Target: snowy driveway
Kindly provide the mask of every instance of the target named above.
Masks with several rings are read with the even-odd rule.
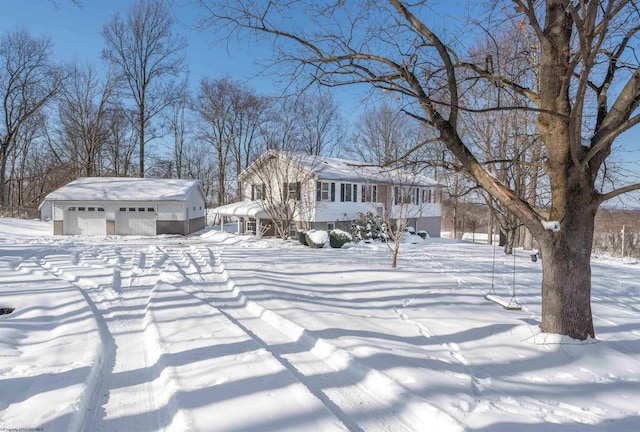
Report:
[[[8,239],[0,244],[0,303],[17,308],[13,314],[0,317],[0,426],[7,428],[41,428],[45,431],[72,430],[113,431],[302,431],[452,431],[463,430],[508,431],[524,427],[531,431],[640,430],[640,293],[638,265],[601,262],[594,263],[594,311],[599,342],[584,344],[541,343],[545,335],[537,334],[539,267],[526,256],[500,257],[494,267],[489,246],[434,239],[420,246],[405,246],[398,270],[389,269],[389,253],[380,247],[312,250],[296,244],[242,239],[212,232],[188,238],[54,238]],[[524,311],[508,312],[482,299],[492,280],[502,294],[508,293],[514,280]]]

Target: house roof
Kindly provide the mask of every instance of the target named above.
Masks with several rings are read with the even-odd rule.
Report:
[[[255,201],[245,201],[247,200],[229,204],[212,209],[212,212],[224,216],[236,216],[256,218],[266,219],[270,217],[267,214],[260,203]]]
[[[442,186],[440,183],[426,176],[412,173],[407,170],[368,165],[364,162],[319,156],[314,156],[302,153],[292,152],[279,152],[270,150],[258,158],[243,174],[249,173],[267,160],[278,155],[284,156],[303,167],[309,170],[320,180],[337,180],[359,182],[371,182],[393,184],[403,184],[415,186]]]
[[[167,201],[184,200],[195,190],[199,189],[199,180],[173,179],[133,178],[121,177],[81,177],[54,191],[46,196],[44,200],[83,201]]]

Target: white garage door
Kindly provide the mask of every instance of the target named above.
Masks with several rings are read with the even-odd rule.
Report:
[[[106,220],[104,208],[93,206],[76,206],[67,208],[65,213],[63,233],[69,235],[106,235]]]
[[[118,210],[116,229],[116,234],[123,235],[156,235],[156,210],[152,207],[122,207]]]

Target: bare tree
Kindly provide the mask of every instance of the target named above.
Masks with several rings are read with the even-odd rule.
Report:
[[[118,73],[128,94],[134,102],[139,151],[139,177],[145,177],[145,148],[147,143],[155,137],[147,135],[151,120],[166,108],[175,103],[180,97],[183,85],[174,83],[170,78],[177,79],[184,72],[186,40],[182,37],[173,33],[173,19],[170,11],[163,0],[141,0],[129,9],[125,19],[117,13],[103,26],[101,33],[107,45],[101,55]]]
[[[110,169],[105,170],[105,174],[118,177],[135,176],[134,155],[136,148],[136,132],[133,127],[127,114],[127,110],[122,103],[118,101],[109,109],[107,118],[110,132],[107,138],[106,144],[104,148],[106,164]]]
[[[298,114],[300,132],[301,150],[310,155],[321,156],[331,156],[334,152],[338,151],[342,141],[343,129],[341,126],[341,120],[336,103],[329,94],[316,94],[302,93],[296,100],[296,110]]]
[[[406,115],[399,109],[390,105],[386,100],[381,105],[362,114],[355,127],[356,131],[352,139],[353,143],[349,151],[355,158],[369,164],[384,166],[398,166],[401,161],[404,165],[407,160],[399,161],[409,153],[409,149],[414,148],[420,140],[420,124]]]
[[[407,113],[435,129],[446,146],[480,186],[509,209],[529,230],[540,246],[543,258],[541,331],[564,334],[581,340],[594,335],[591,307],[591,254],[596,210],[604,202],[626,192],[640,189],[640,183],[598,191],[595,184],[605,168],[616,138],[640,123],[640,69],[636,50],[640,26],[640,4],[633,0],[586,1],[548,0],[543,1],[521,0],[488,2],[496,7],[474,27],[472,19],[465,23],[465,32],[483,36],[489,26],[494,34],[513,29],[504,22],[515,22],[518,30],[529,28],[534,36],[528,49],[537,51],[539,58],[539,84],[534,87],[528,82],[504,75],[488,61],[475,62],[455,40],[446,40],[453,32],[445,32],[423,19],[434,15],[427,1],[408,2],[393,0],[358,5],[337,1],[330,5],[286,0],[286,7],[278,0],[264,1],[240,0],[232,3],[200,0],[210,15],[212,23],[235,30],[251,32],[273,38],[277,62],[290,64],[296,77],[309,77],[323,85],[336,86],[364,83],[395,93],[405,101]],[[547,153],[544,169],[550,189],[550,209],[536,208],[487,170],[481,155],[464,135],[463,118],[477,114],[478,109],[465,106],[465,91],[477,82],[490,82],[522,97],[509,108],[488,97],[480,110],[524,110],[536,112],[537,131]],[[290,14],[293,8],[300,17],[297,21],[283,19],[282,13]]]
[[[185,163],[185,148],[189,136],[188,129],[188,96],[185,88],[183,93],[183,97],[174,104],[170,108],[163,116],[169,132],[173,139],[173,155],[174,171],[176,178],[183,178],[186,170]]]
[[[58,109],[60,124],[60,146],[67,149],[68,156],[75,159],[79,169],[77,175],[93,176],[100,175],[102,171],[101,166],[103,147],[106,143],[110,133],[109,126],[109,115],[114,89],[114,81],[109,75],[102,81],[92,66],[75,63],[72,67],[67,82],[62,91]]]
[[[19,27],[5,34],[0,41],[0,98],[2,98],[2,121],[0,125],[0,205],[6,205],[5,191],[7,162],[16,145],[16,139],[25,123],[38,112],[54,97],[61,87],[63,79],[62,72],[50,61],[51,47],[51,41],[47,38],[36,39],[29,34],[26,29]]]

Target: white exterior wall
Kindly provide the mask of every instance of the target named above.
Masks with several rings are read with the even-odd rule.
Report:
[[[204,199],[198,191],[193,191],[188,198],[187,203],[187,211],[188,219],[193,219],[197,218],[204,217],[205,213],[205,204]]]
[[[338,202],[322,201],[316,203],[315,213],[313,215],[312,222],[330,222],[351,220],[356,219],[359,213],[363,213],[372,212],[373,214],[377,214],[377,209],[383,207],[382,203],[364,202]]]
[[[157,216],[159,220],[170,221],[183,220],[187,220],[186,207],[186,202],[158,202],[157,205]]]

